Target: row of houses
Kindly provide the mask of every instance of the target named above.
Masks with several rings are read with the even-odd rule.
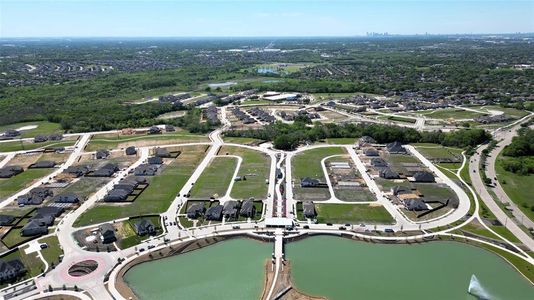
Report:
[[[247,111],[249,114],[255,117],[259,120],[266,123],[272,123],[277,119],[268,112],[260,108],[256,107]]]
[[[244,124],[252,124],[256,122],[256,120],[248,115],[248,114],[242,111],[237,107],[236,107],[232,109],[232,113]]]
[[[38,135],[34,137],[34,143],[46,142],[47,141],[59,141],[63,139],[63,135],[61,134],[53,134],[49,135]]]
[[[204,202],[195,203],[188,208],[186,214],[189,219],[197,219],[203,215],[206,220],[221,221],[223,216],[227,218],[237,218],[240,216],[248,218],[254,218],[256,211],[253,200],[250,199],[242,202],[232,200],[227,202],[223,205],[216,205],[212,206],[207,209],[205,207]]]
[[[216,106],[214,105],[212,105],[203,110],[203,114],[210,124],[215,124],[219,123],[218,115],[218,111]]]
[[[63,207],[50,206],[38,208],[35,215],[31,217],[29,221],[21,230],[21,236],[33,236],[44,235],[48,233],[48,227],[53,225],[56,218],[60,216],[64,211]]]

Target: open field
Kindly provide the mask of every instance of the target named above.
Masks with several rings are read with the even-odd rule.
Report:
[[[383,120],[394,121],[398,122],[415,124],[416,122],[416,120],[412,118],[408,118],[400,116],[379,116],[378,119]]]
[[[519,109],[503,107],[494,105],[492,105],[488,106],[474,107],[473,108],[485,111],[493,110],[497,111],[501,111],[505,113],[505,115],[512,116],[510,117],[520,118],[525,116],[529,113],[525,110],[519,110]]]
[[[245,180],[238,181],[234,183],[230,196],[235,199],[246,199],[253,197],[256,199],[264,199],[267,195],[268,185],[265,181],[269,179],[270,169],[270,157],[264,153],[240,147],[231,147],[225,146],[220,151],[220,155],[225,155],[226,153],[233,155],[240,156],[243,160],[237,175],[246,178]]]
[[[497,159],[495,167],[496,169],[497,179],[508,196],[531,220],[534,220],[534,209],[534,175],[523,176],[504,170],[502,162],[507,157],[500,155]]]
[[[93,136],[85,149],[87,151],[95,151],[101,149],[110,149],[125,148],[131,146],[149,146],[184,143],[205,142],[209,142],[208,136],[202,135],[198,135],[181,132],[171,133],[149,135],[142,134],[138,135],[117,135],[110,134]]]
[[[429,118],[442,119],[457,119],[455,120],[464,119],[471,119],[482,116],[483,114],[475,112],[462,109],[450,108],[440,109],[426,112],[420,112]]]
[[[223,139],[225,143],[232,143],[237,144],[250,145],[259,143],[264,142],[261,140],[252,138],[242,137],[224,137]]]
[[[334,145],[338,145],[355,144],[357,138],[328,138],[324,140],[325,143]]]
[[[292,161],[293,191],[295,199],[319,201],[329,199],[331,196],[328,188],[312,187],[308,187],[304,188],[300,187],[300,182],[301,178],[308,177],[316,179],[323,183],[326,183],[326,179],[321,164],[323,158],[333,155],[345,154],[345,149],[340,147],[328,147],[324,148],[318,148],[305,151],[293,157]]]
[[[394,223],[394,220],[384,207],[380,205],[352,204],[316,204],[317,216],[318,223],[327,223],[344,224],[348,223],[353,224],[363,223],[390,224]]]
[[[204,170],[191,190],[191,197],[194,198],[208,199],[212,197],[218,198],[224,196],[233,177],[233,175],[237,165],[237,158],[218,156],[213,158],[209,165]]]
[[[5,179],[0,179],[0,199],[6,198],[25,188],[29,186],[34,182],[39,179],[46,176],[54,171],[54,169],[29,169],[13,177]]]
[[[347,119],[347,116],[344,115],[334,111],[327,110],[319,112],[318,112],[321,117],[329,119],[324,121],[322,122],[333,122],[345,120]]]
[[[427,158],[431,160],[434,159],[461,159],[461,155],[462,149],[450,147],[446,147],[436,144],[430,144],[413,144],[420,153]]]
[[[35,128],[21,131],[20,138],[27,138],[34,137],[38,135],[49,135],[55,133],[63,133],[64,131],[59,123],[53,123],[46,121],[35,121],[33,122],[24,122],[7,125],[0,126],[0,133],[1,133],[9,129],[14,129],[16,130],[23,127],[30,126],[38,126]]]
[[[77,137],[68,137],[63,140],[59,141],[50,141],[39,143],[35,143],[32,141],[15,141],[0,143],[0,152],[11,152],[25,150],[32,150],[41,148],[52,147],[56,148],[59,147],[67,147],[72,146],[75,144]]]
[[[76,220],[75,225],[80,226],[104,222],[110,220],[126,217],[151,214],[158,214],[165,211],[198,165],[205,154],[207,146],[187,146],[181,148],[182,152],[181,155],[164,169],[161,174],[149,179],[150,183],[146,190],[132,203],[125,205],[121,205],[105,204],[99,203],[84,213]]]

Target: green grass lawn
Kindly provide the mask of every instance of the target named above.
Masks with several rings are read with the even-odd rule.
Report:
[[[464,110],[462,109],[449,108],[445,109],[439,109],[429,112],[422,113],[429,118],[442,119],[470,119],[482,116],[483,114],[471,111]]]
[[[376,200],[373,194],[367,189],[360,190],[352,188],[335,188],[334,191],[335,194],[338,199],[349,202],[359,202],[376,201]]]
[[[392,217],[383,206],[348,204],[316,204],[317,216],[318,223],[330,223],[343,224],[347,223],[356,224],[360,223],[383,224],[390,224],[394,223],[394,219]]]
[[[504,112],[505,114],[513,117],[520,118],[525,116],[529,113],[525,110],[521,110],[513,108],[507,108],[499,106],[484,106],[479,108],[475,107],[475,109],[486,110],[495,110]]]
[[[65,147],[72,146],[76,143],[76,139],[69,139],[71,138],[60,141],[48,141],[40,143],[33,143],[33,141],[24,141],[22,142],[18,141],[14,141],[10,142],[0,143],[0,152],[11,152],[25,150],[32,150],[40,148],[51,147]]]
[[[399,122],[405,123],[409,123],[413,124],[416,123],[416,119],[404,117],[398,116],[386,116],[382,115],[378,117],[378,119],[394,121]]]
[[[357,139],[355,138],[328,138],[324,140],[327,144],[340,145],[344,145],[348,144],[351,145],[355,144],[355,143]]]
[[[220,150],[220,155],[230,154],[240,156],[243,160],[238,173],[238,176],[245,176],[247,180],[244,180],[235,182],[231,192],[231,197],[235,199],[246,199],[253,197],[256,199],[262,199],[267,197],[268,185],[265,181],[269,179],[271,158],[267,154],[249,149],[238,147],[225,147]],[[251,175],[255,173],[255,177]]]
[[[436,144],[427,145],[423,146],[416,146],[416,149],[424,156],[429,159],[450,159],[461,158],[461,152],[464,150],[457,148],[450,147],[446,147]]]
[[[25,138],[34,137],[37,135],[49,135],[55,133],[63,133],[64,131],[59,123],[53,123],[46,121],[35,121],[33,122],[24,122],[7,125],[0,126],[0,132],[3,132],[9,129],[17,129],[22,127],[27,126],[37,125],[37,127],[33,129],[21,131],[21,138]]]
[[[327,156],[336,155],[346,154],[345,148],[340,147],[326,147],[322,148],[317,148],[301,152],[292,158],[292,167],[293,177],[296,183],[300,183],[300,179],[304,177],[309,177],[313,178],[318,179],[323,182],[326,181],[323,170],[321,164],[321,160]]]
[[[2,242],[9,248],[12,248],[17,245],[30,240],[34,239],[36,237],[22,236],[21,233],[22,228],[13,228],[2,238]],[[19,223],[20,226],[25,225],[23,224],[27,223],[27,219],[23,219],[26,220],[22,223]]]
[[[0,179],[0,199],[6,198],[12,195],[28,186],[30,186],[34,181],[46,176],[54,171],[54,169],[28,169],[23,172],[13,177],[4,179]]]
[[[178,132],[174,133],[170,133],[150,135],[135,135],[131,136],[127,135],[113,135],[109,134],[98,136],[100,135],[94,135],[84,150],[89,151],[95,151],[101,149],[109,149],[124,148],[130,146],[134,146],[142,144],[144,146],[150,146],[164,143],[167,144],[181,143],[200,142],[209,142],[208,136],[191,134],[184,132]]]
[[[237,164],[237,159],[230,157],[215,157],[210,163],[208,167],[206,168],[198,179],[191,191],[191,198],[197,198],[208,199],[213,196],[215,198],[224,196],[233,177]]]
[[[158,214],[166,211],[172,201],[194,171],[204,156],[206,147],[202,146],[189,146],[181,148],[182,152],[180,156],[163,170],[161,174],[152,178],[148,187],[133,203],[119,206],[99,203],[81,215],[75,222],[75,226],[83,226],[112,220],[125,217],[152,214]]]
[[[439,185],[435,183],[412,183],[412,186],[417,189],[420,193],[422,193],[427,201],[439,201],[444,202],[448,199],[456,199],[457,197],[456,193],[446,185]]]
[[[520,209],[532,220],[534,220],[534,211],[530,208],[534,206],[534,175],[523,176],[504,170],[502,162],[506,158],[501,155],[497,158],[496,165],[496,172],[498,180],[506,193],[513,202],[517,204]]]
[[[250,144],[259,143],[263,141],[261,140],[252,138],[242,137],[224,137],[223,139],[225,143],[230,143],[247,145]]]
[[[48,262],[49,266],[53,266],[52,265],[56,266],[58,265],[60,261],[59,259],[60,255],[63,255],[63,251],[60,246],[58,239],[56,236],[51,236],[39,240],[39,243],[46,243],[49,247],[40,251],[46,261]]]

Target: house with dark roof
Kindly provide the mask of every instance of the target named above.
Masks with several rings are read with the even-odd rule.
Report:
[[[9,166],[1,168],[0,169],[0,178],[10,178],[23,172],[24,171],[22,167],[18,166]]]
[[[428,183],[435,182],[435,178],[433,174],[429,172],[425,171],[418,171],[420,172],[416,172],[413,176],[413,178],[415,182],[419,182]]]
[[[42,135],[38,135],[34,137],[33,142],[35,143],[39,143],[48,141],[48,136]]]
[[[52,191],[50,189],[41,187],[38,187],[33,189],[28,193],[24,195],[18,196],[17,201],[18,205],[38,205],[42,204],[44,200],[48,197],[53,195]]]
[[[54,161],[49,161],[43,160],[45,161],[39,161],[29,166],[29,168],[54,168],[56,164],[56,162]]]
[[[63,135],[61,134],[52,134],[48,136],[48,140],[53,141],[58,141],[63,139]]]
[[[20,131],[13,129],[9,129],[5,131],[4,134],[5,137],[15,137],[21,135]]]
[[[428,208],[426,204],[420,199],[416,198],[412,198],[410,199],[406,199],[404,200],[405,208],[410,211],[419,211],[428,210]]]
[[[386,151],[387,149],[388,153],[397,154],[406,154],[407,152],[407,150],[403,147],[401,143],[397,141],[396,141],[386,145]]]
[[[109,163],[105,165],[93,172],[91,175],[97,177],[111,177],[115,172],[119,170],[118,166],[115,164]]]
[[[388,163],[383,159],[378,157],[375,157],[371,159],[371,166],[375,167],[376,168],[381,168],[388,167]]]
[[[163,148],[156,148],[154,151],[154,156],[162,158],[170,158],[171,156],[171,155],[167,149]]]
[[[8,260],[9,261],[4,260],[0,260],[0,282],[4,283],[5,282],[9,282],[14,280],[20,276],[24,275],[27,271],[24,265],[19,258],[14,258],[16,259]]]
[[[8,215],[0,215],[0,226],[4,226],[9,225],[14,222],[16,218],[14,216]]]
[[[408,194],[412,192],[411,189],[405,186],[394,186],[391,190],[392,194],[396,196],[403,194]]]
[[[196,219],[206,212],[206,210],[203,202],[199,203],[197,203],[190,206],[187,210],[187,217],[190,219]]]
[[[320,183],[319,180],[310,178],[311,177],[303,177],[305,178],[301,178],[301,184],[300,182],[301,187],[315,187],[319,186]]]
[[[55,217],[52,215],[48,214],[37,214],[29,219],[31,220],[29,221],[34,221],[38,222],[43,225],[41,226],[46,226],[46,227],[50,226],[54,223]]]
[[[161,129],[157,126],[153,126],[148,129],[148,134],[158,134],[162,133]]]
[[[80,177],[85,175],[89,173],[90,171],[89,167],[87,166],[69,166],[64,172],[72,175],[76,177]]]
[[[32,236],[43,235],[48,233],[48,227],[45,222],[45,221],[38,219],[34,219],[30,221],[21,229],[21,235],[24,236]]]
[[[372,147],[371,147],[364,149],[363,152],[366,156],[371,157],[378,157],[379,155],[379,154],[378,150]]]
[[[135,146],[130,146],[125,149],[125,154],[128,155],[135,155],[137,154],[137,150],[136,150]]]
[[[376,144],[376,140],[369,136],[362,136],[358,141],[358,145],[361,147],[372,144]]]
[[[105,149],[101,149],[101,150],[96,151],[95,156],[96,159],[103,159],[107,158],[110,154],[110,152],[109,151]]]
[[[386,179],[396,179],[400,178],[399,174],[388,167],[386,167],[379,171],[379,177]]]
[[[137,176],[155,176],[157,172],[159,166],[155,165],[141,164],[143,165],[139,165],[134,171],[134,175]]]
[[[165,131],[168,132],[174,132],[176,130],[174,126],[172,125],[165,125]]]
[[[232,200],[225,202],[223,209],[223,215],[228,218],[236,218],[238,215],[239,202]]]
[[[163,161],[161,157],[153,156],[154,157],[150,157],[147,159],[147,163],[150,165],[158,165],[163,164]]]
[[[54,198],[54,202],[57,203],[77,203],[80,201],[80,197],[73,193],[66,193],[64,194],[58,195]]]
[[[252,200],[247,200],[242,203],[240,211],[240,215],[244,217],[251,218],[255,216],[256,210],[254,204]]]
[[[63,207],[50,206],[47,206],[43,207],[36,209],[36,213],[38,214],[47,215],[51,215],[55,217],[58,217],[65,211]]]
[[[104,223],[99,226],[100,236],[101,241],[105,244],[112,243],[116,241],[115,230],[113,226],[109,223]]]
[[[305,218],[311,219],[315,218],[317,214],[316,213],[315,207],[313,202],[309,201],[305,201],[304,203],[303,201],[303,213]]]
[[[221,221],[222,219],[223,206],[221,205],[216,205],[208,208],[205,214],[205,218],[206,220],[217,221]]]
[[[134,224],[134,229],[137,234],[137,235],[142,236],[149,234],[147,235],[152,235],[156,233],[156,229],[153,223],[149,220],[145,219],[141,219]]]
[[[103,200],[106,202],[121,202],[126,201],[130,193],[128,191],[121,189],[112,189],[112,190],[108,192],[108,193],[104,198]]]

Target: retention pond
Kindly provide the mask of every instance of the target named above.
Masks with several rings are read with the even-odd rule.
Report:
[[[477,247],[455,242],[436,242],[408,245],[393,245],[365,243],[337,237],[317,236],[286,244],[286,256],[291,262],[292,279],[295,287],[305,294],[325,297],[330,300],[355,299],[448,299],[477,299],[467,293],[469,287],[489,299],[512,300],[534,299],[534,288],[525,278],[499,256]],[[260,297],[265,279],[264,264],[272,253],[272,244],[246,239],[232,239],[199,250],[134,266],[125,275],[125,281],[140,299],[255,299]],[[473,282],[473,274],[477,280]]]

